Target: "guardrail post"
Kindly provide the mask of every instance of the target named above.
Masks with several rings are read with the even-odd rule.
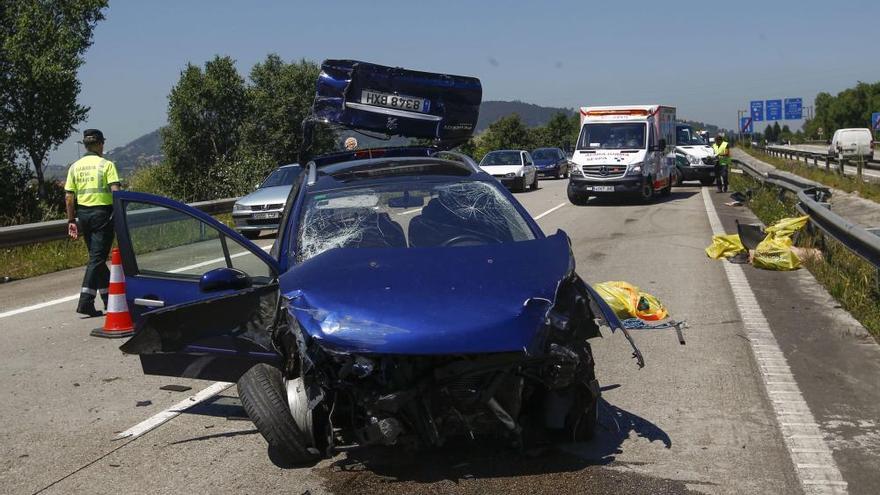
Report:
[[[814,167],[818,168],[818,157],[817,155],[813,155],[813,163]]]
[[[830,154],[826,154],[825,159],[825,166],[826,170],[830,171]]]

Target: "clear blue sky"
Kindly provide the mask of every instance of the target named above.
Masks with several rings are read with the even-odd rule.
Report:
[[[680,117],[735,127],[736,110],[748,108],[748,100],[802,96],[808,106],[819,91],[837,92],[861,81],[879,81],[880,1],[821,0],[743,2],[617,1],[501,2],[474,0],[367,2],[309,1],[111,1],[106,20],[99,25],[80,76],[83,86],[80,102],[91,107],[87,121],[78,128],[98,127],[106,134],[109,148],[119,146],[166,123],[167,95],[187,61],[200,65],[217,54],[233,56],[243,74],[272,51],[287,59],[351,58],[417,69],[477,76],[483,81],[484,100],[519,100],[544,105],[572,107],[588,104],[662,103],[676,106]],[[51,163],[65,164],[77,158],[77,134],[53,153]]]

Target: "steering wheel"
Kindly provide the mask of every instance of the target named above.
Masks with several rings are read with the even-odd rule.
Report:
[[[441,247],[448,247],[465,242],[470,242],[470,245],[482,245],[487,244],[487,240],[498,242],[494,237],[474,234],[461,234],[444,241],[441,245]]]

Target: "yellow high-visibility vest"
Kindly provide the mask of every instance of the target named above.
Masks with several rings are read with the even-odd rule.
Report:
[[[120,182],[116,168],[114,163],[93,153],[88,153],[72,164],[69,169],[65,186],[65,191],[75,193],[77,204],[81,206],[104,206],[112,204],[112,193],[109,185]]]
[[[719,158],[719,164],[725,166],[729,165],[730,159],[728,149],[728,145],[727,141],[723,141],[720,146],[716,143],[712,143],[712,148],[715,154],[715,156]]]

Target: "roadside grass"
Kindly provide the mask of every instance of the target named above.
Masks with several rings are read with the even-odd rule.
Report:
[[[880,340],[880,289],[878,289],[877,271],[872,265],[853,253],[840,243],[816,230],[808,228],[800,235],[796,237],[796,244],[801,247],[818,249],[823,254],[819,257],[811,257],[802,260],[803,264],[836,300],[877,339]],[[744,192],[751,189],[752,197],[747,205],[765,225],[769,225],[783,218],[801,215],[795,208],[796,202],[792,194],[787,193],[780,197],[780,189],[770,185],[764,185],[744,174],[731,174],[731,186],[733,190]]]
[[[741,150],[755,158],[771,165],[782,171],[786,171],[846,192],[855,193],[862,197],[880,203],[880,183],[859,181],[853,176],[840,175],[833,167],[830,171],[825,169],[823,165],[817,167],[807,166],[800,162],[775,157],[761,151],[754,149],[740,148]]]
[[[72,268],[84,266],[88,260],[88,254],[83,240],[74,241],[69,239],[60,240],[0,249],[0,282],[7,278],[12,280],[28,278]],[[188,243],[175,234],[173,242],[169,242],[170,237],[166,235],[153,237],[153,239],[164,239],[164,243],[160,243],[154,240],[152,244],[139,246],[139,253]],[[231,214],[221,214],[214,217],[228,226],[233,226]],[[200,238],[193,236],[190,242],[197,242]],[[187,228],[191,227],[187,222]]]

